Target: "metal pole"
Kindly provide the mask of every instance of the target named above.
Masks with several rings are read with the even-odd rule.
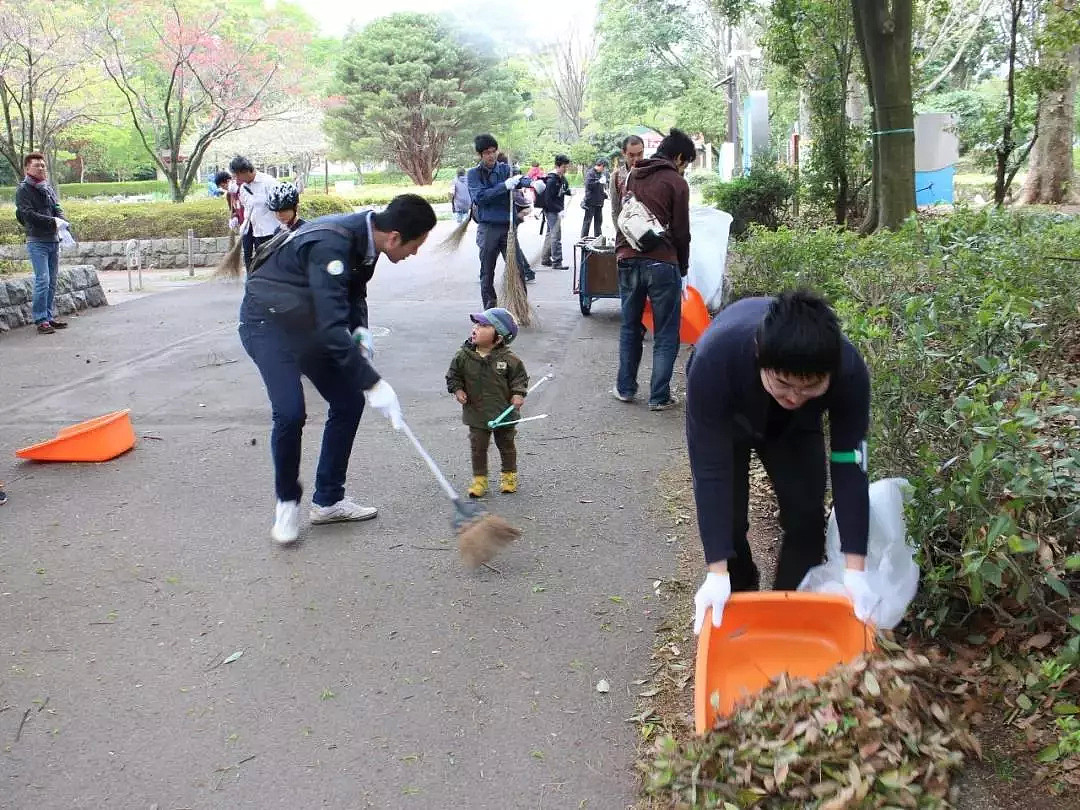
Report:
[[[194,231],[190,227],[187,231],[188,272],[190,277],[194,277],[193,253],[194,245]]]
[[[733,26],[729,24],[728,35],[728,56],[731,66],[731,76],[728,85],[728,137],[733,146],[732,153],[732,178],[742,174],[739,156],[739,147],[737,109],[737,75],[738,69],[737,58],[733,52]]]

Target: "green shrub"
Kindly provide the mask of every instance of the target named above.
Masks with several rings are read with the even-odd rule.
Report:
[[[795,186],[786,175],[774,169],[755,167],[747,175],[725,182],[713,179],[702,184],[702,194],[705,202],[731,214],[733,218],[732,234],[738,237],[744,234],[753,223],[774,231],[780,224],[782,216],[795,192]]]
[[[63,208],[79,241],[109,241],[114,240],[186,237],[188,229],[193,229],[195,237],[227,236],[227,212],[223,199],[206,198],[192,200],[179,204],[164,202],[145,203],[65,202]],[[332,195],[304,195],[301,201],[300,215],[308,219],[327,214],[351,212],[355,206],[351,201]],[[17,243],[23,241],[24,233],[14,216],[13,207],[8,207],[9,216],[0,217],[0,243]]]
[[[119,183],[76,183],[64,184],[60,186],[60,196],[62,206],[67,200],[84,199],[90,199],[101,196],[138,196],[152,194],[169,195],[170,191],[168,181],[149,180],[147,181],[134,181]],[[7,201],[14,201],[15,186],[0,187],[0,200]]]
[[[901,232],[860,238],[848,232],[753,229],[749,238],[736,245],[731,279],[736,292],[770,292],[801,285],[814,287],[832,299],[848,335],[864,355],[872,373],[873,401],[870,460],[872,476],[903,475],[916,489],[909,511],[909,530],[920,549],[922,576],[921,617],[932,632],[977,608],[1060,623],[1080,583],[1080,395],[1075,386],[1075,347],[1080,328],[1080,290],[1075,280],[1076,264],[1052,258],[1072,256],[1080,239],[1080,219],[1051,215],[1003,213],[985,209],[978,214],[961,210],[946,218],[909,222]]]

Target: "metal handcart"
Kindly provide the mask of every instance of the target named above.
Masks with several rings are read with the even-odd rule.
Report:
[[[603,298],[620,298],[618,280],[618,273],[614,245],[603,237],[584,238],[574,244],[573,281],[573,294],[578,295],[582,315],[586,316],[590,315],[593,301]]]

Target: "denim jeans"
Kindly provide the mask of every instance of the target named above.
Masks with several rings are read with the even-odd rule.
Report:
[[[507,241],[509,228],[509,224],[479,223],[476,237],[480,259],[480,276],[482,303],[485,309],[498,306],[494,283],[495,266],[500,255],[506,260]],[[518,243],[516,250],[516,258],[524,281],[532,271]]]
[[[288,333],[270,320],[240,323],[239,332],[242,344],[257,366],[262,377],[272,406],[271,450],[275,473],[275,488],[277,499],[283,501],[299,501],[303,491],[299,479],[302,431],[306,420],[305,403],[301,375],[308,377],[329,405],[317,469],[313,502],[322,506],[332,505],[343,499],[349,459],[365,402],[363,392],[354,389],[338,371],[332,360],[305,336]]]
[[[546,230],[543,241],[542,256],[542,262],[558,265],[562,265],[563,261],[561,226],[562,220],[559,212],[548,212],[544,211]]]
[[[650,389],[649,404],[665,404],[671,397],[670,382],[680,343],[679,337],[681,314],[681,276],[675,264],[642,257],[635,257],[618,261],[619,288],[622,308],[617,385],[617,392],[623,396],[634,396],[637,391],[637,374],[642,355],[644,331],[641,322],[646,300],[651,300],[654,322],[653,361]]]
[[[34,322],[39,324],[56,319],[56,312],[54,303],[58,272],[59,242],[27,242],[27,250],[34,274],[34,284],[32,302],[32,311]]]

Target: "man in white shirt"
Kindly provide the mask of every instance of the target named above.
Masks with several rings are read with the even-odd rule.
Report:
[[[249,271],[253,255],[260,245],[269,240],[276,232],[280,223],[267,205],[268,192],[277,184],[277,179],[263,172],[256,172],[250,160],[242,156],[236,156],[230,162],[229,167],[239,187],[240,200],[245,212],[241,233],[245,266]]]

